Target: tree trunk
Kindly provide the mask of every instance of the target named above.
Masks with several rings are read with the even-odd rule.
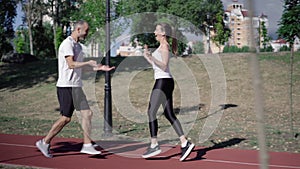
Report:
[[[30,54],[33,55],[34,55],[33,48],[33,44],[32,29],[32,18],[31,7],[32,3],[30,0],[27,5],[27,10],[26,12],[27,16],[28,30],[29,38],[30,50]]]
[[[33,41],[32,32],[32,28],[31,24],[29,24],[28,29],[29,36],[30,48],[30,54],[33,55],[34,55],[33,46]]]
[[[293,111],[293,67],[294,51],[294,46],[295,45],[291,44],[291,48],[290,63],[290,89],[289,93],[290,97],[290,128],[292,136],[293,138],[294,134],[293,121],[294,112]]]
[[[53,44],[54,42],[55,52],[56,58],[58,58],[58,48],[57,39],[56,41],[57,37],[57,33],[56,35],[57,30],[56,27],[57,29],[56,23],[53,23],[53,33],[54,37]]]

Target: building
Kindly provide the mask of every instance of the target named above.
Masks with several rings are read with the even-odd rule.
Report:
[[[128,45],[127,46],[124,42],[122,45],[121,44],[117,50],[117,56],[121,56],[125,57],[132,56],[143,56],[143,48],[140,44],[140,43],[137,38],[134,40],[135,46],[131,45],[133,44],[131,43]]]
[[[234,0],[231,4],[227,6],[227,8],[224,12],[224,21],[225,25],[231,30],[231,35],[226,45],[232,46],[236,46],[240,48],[246,46],[250,47],[252,42],[251,43],[252,38],[251,33],[251,28],[253,28],[253,34],[255,45],[260,45],[260,48],[264,48],[262,43],[263,39],[262,35],[260,35],[258,30],[262,28],[262,23],[264,23],[265,28],[268,29],[269,23],[267,15],[263,14],[256,16],[252,17],[252,20],[251,20],[249,12],[247,9],[245,9],[243,4],[238,2],[238,0]],[[223,51],[224,45],[219,48],[213,43],[211,39],[215,33],[212,26],[210,30],[208,35],[203,36],[203,40],[205,49],[205,53],[218,53]]]
[[[290,47],[290,44],[283,39],[276,39],[278,40],[274,40],[270,42],[270,44],[274,50],[274,52],[278,52],[280,51],[280,47],[281,48],[284,46]],[[294,45],[294,51],[296,51],[300,50],[300,42],[299,38],[295,38]]]
[[[266,15],[262,14],[259,16],[255,16],[252,18],[252,22],[251,24],[251,19],[249,15],[249,10],[245,9],[242,3],[238,3],[238,1],[234,0],[232,4],[228,5],[227,9],[225,11],[225,17],[224,21],[226,26],[228,26],[231,31],[231,36],[229,40],[228,45],[234,45],[240,48],[244,46],[251,46],[251,27],[253,27],[253,33],[254,39],[256,44],[260,44],[260,48],[263,45],[258,40],[263,41],[263,39],[262,35],[260,35],[258,30],[262,28],[262,24],[263,22],[266,28],[266,30],[269,26],[268,18]]]

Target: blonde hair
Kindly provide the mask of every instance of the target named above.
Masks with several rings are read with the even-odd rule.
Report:
[[[175,55],[177,55],[178,51],[178,47],[177,40],[174,34],[175,31],[173,31],[171,26],[169,24],[165,23],[161,22],[163,23],[159,23],[156,25],[160,25],[163,32],[165,32],[165,36],[167,37],[167,41],[170,41],[171,38],[172,41],[172,53]]]

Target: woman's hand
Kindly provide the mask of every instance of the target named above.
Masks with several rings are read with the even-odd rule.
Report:
[[[148,50],[148,47],[145,43],[144,48],[144,54],[143,55],[146,60],[151,64],[153,63],[152,58],[151,52]]]

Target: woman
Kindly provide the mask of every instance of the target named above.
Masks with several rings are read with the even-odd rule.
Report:
[[[164,115],[172,125],[180,139],[181,143],[181,148],[182,154],[180,160],[181,161],[185,160],[189,155],[193,149],[195,145],[187,140],[184,134],[180,123],[176,117],[173,108],[173,100],[174,81],[171,74],[169,70],[169,61],[171,53],[170,52],[170,46],[168,42],[172,34],[172,30],[170,26],[166,23],[162,23],[157,25],[154,32],[156,39],[161,45],[151,54],[148,50],[147,45],[145,45],[144,56],[147,61],[151,64],[154,70],[154,74],[155,82],[151,95],[148,110],[149,125],[151,138],[151,144],[148,148],[146,152],[142,156],[143,158],[147,158],[160,154],[161,150],[158,144],[157,138],[158,126],[156,115],[160,105],[162,105],[164,109]],[[172,51],[175,55],[177,51],[176,39],[172,39]]]

